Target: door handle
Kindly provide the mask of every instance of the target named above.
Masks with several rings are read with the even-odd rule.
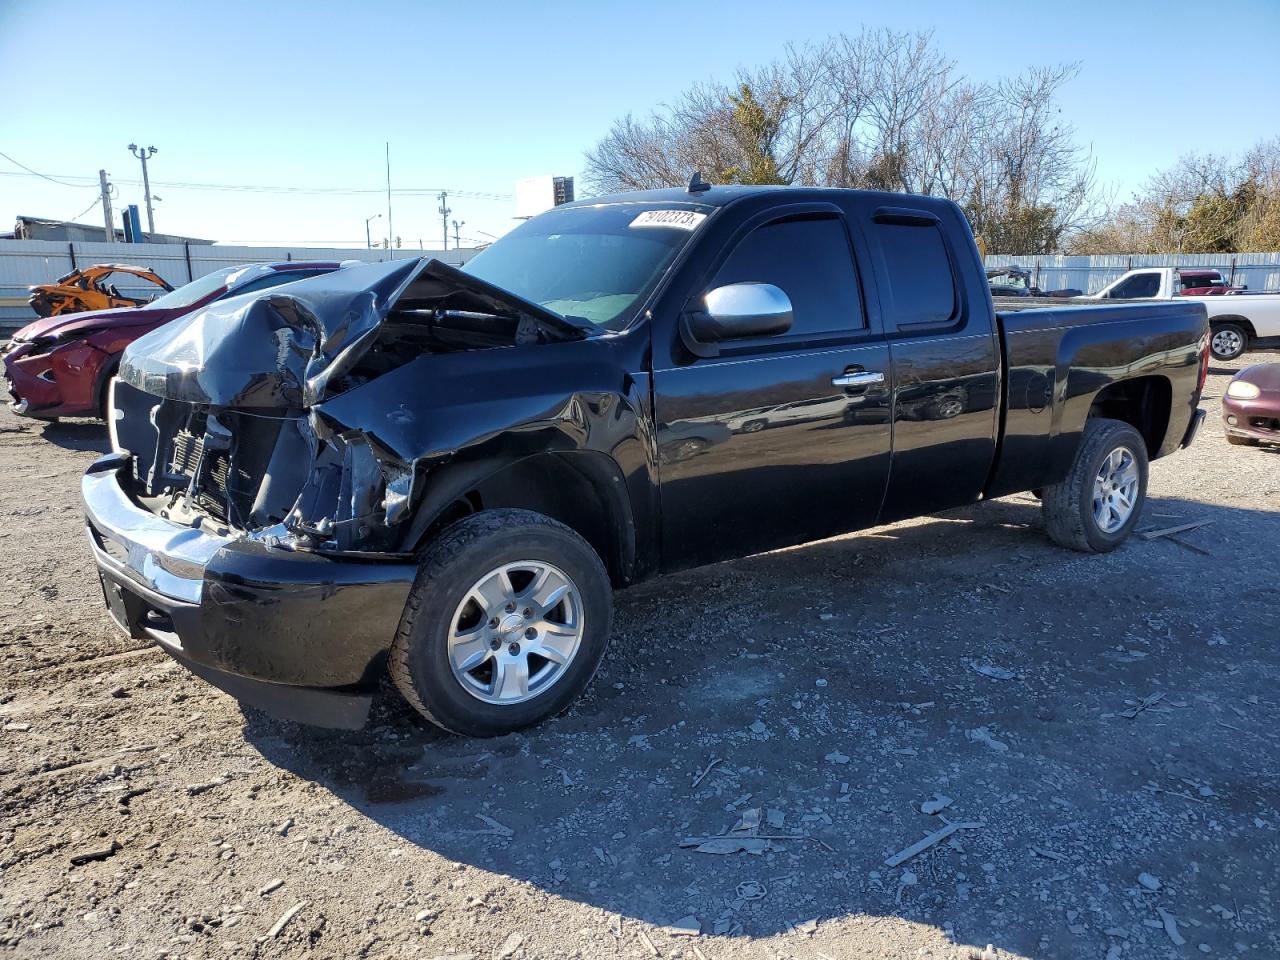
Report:
[[[855,372],[848,372],[831,380],[832,386],[845,387],[855,387],[882,384],[885,378],[883,373],[878,371],[859,371]]]

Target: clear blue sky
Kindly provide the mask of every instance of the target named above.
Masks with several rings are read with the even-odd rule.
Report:
[[[1062,115],[1097,156],[1099,177],[1127,197],[1150,173],[1189,151],[1232,153],[1280,132],[1280,1],[1135,3],[795,2],[558,3],[474,2],[84,2],[0,0],[0,151],[45,174],[93,177],[105,166],[120,189],[117,207],[142,200],[138,164],[124,148],[132,141],[160,148],[152,164],[158,230],[224,240],[363,243],[365,217],[385,210],[385,196],[212,191],[164,184],[201,183],[379,190],[384,182],[383,141],[391,141],[393,185],[510,196],[520,176],[579,173],[583,153],[626,111],[642,113],[697,81],[727,78],[735,67],[772,60],[785,45],[870,26],[934,30],[938,47],[972,78],[993,79],[1031,64],[1080,61],[1082,71],[1061,96]],[[93,187],[67,187],[30,177],[0,176],[0,225],[21,214],[101,222]],[[512,226],[513,201],[455,196],[450,204],[466,238],[501,233]],[[434,196],[396,196],[394,230],[410,245],[439,243],[441,229]],[[1,157],[0,174],[21,172]]]

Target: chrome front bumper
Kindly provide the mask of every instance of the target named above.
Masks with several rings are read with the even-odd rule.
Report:
[[[216,552],[232,542],[231,538],[170,522],[137,506],[121,494],[116,470],[127,469],[129,461],[125,454],[98,460],[82,478],[82,488],[90,544],[99,566],[121,573],[160,595],[191,604],[200,603],[206,567]]]

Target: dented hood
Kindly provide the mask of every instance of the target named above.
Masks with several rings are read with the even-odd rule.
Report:
[[[141,337],[124,352],[119,373],[120,379],[154,396],[224,407],[301,410],[323,398],[331,381],[344,372],[374,343],[378,328],[393,309],[421,311],[452,310],[491,313],[511,317],[546,340],[581,339],[591,329],[432,258],[414,258],[352,267],[290,284],[288,293],[269,290],[219,301]]]

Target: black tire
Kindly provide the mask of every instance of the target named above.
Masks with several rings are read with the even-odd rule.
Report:
[[[1235,435],[1227,432],[1226,437],[1227,442],[1232,445],[1252,446],[1256,446],[1260,445],[1260,441],[1251,437]]]
[[[118,371],[118,367],[110,370],[103,380],[99,393],[98,418],[109,425],[112,413],[110,405],[110,393],[112,381]]]
[[[393,683],[412,707],[433,723],[453,733],[479,737],[500,736],[531,726],[563,711],[588,685],[607,649],[612,613],[612,588],[603,563],[588,543],[570,528],[544,515],[525,510],[501,509],[476,513],[446,528],[420,556],[418,573],[390,652],[388,668]],[[583,608],[583,635],[576,653],[549,688],[526,701],[507,704],[489,703],[472,695],[454,675],[448,657],[448,640],[454,613],[471,589],[487,573],[504,564],[533,560],[553,564],[565,573],[577,589]]]
[[[1210,344],[1211,353],[1214,358],[1221,361],[1235,360],[1249,349],[1249,336],[1244,327],[1237,323],[1228,321],[1212,324]]]
[[[1059,483],[1045,486],[1042,491],[1042,509],[1046,530],[1051,539],[1059,545],[1083,552],[1101,553],[1114,550],[1129,536],[1139,520],[1145,502],[1148,479],[1148,460],[1145,441],[1135,428],[1121,421],[1098,418],[1087,421],[1074,459],[1066,478]],[[1111,532],[1104,531],[1094,517],[1093,500],[1095,479],[1107,458],[1119,447],[1126,447],[1132,454],[1138,471],[1138,485],[1132,511],[1122,526]]]

